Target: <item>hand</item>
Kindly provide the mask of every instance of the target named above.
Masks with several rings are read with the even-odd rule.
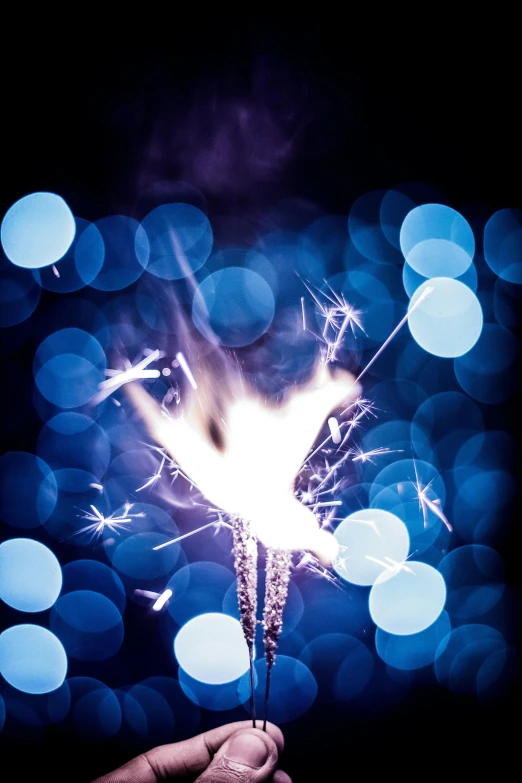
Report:
[[[185,741],[157,747],[133,759],[125,765],[93,782],[98,783],[158,783],[162,781],[190,780],[196,783],[261,783],[265,781],[275,783],[292,783],[290,777],[281,770],[276,770],[279,753],[283,750],[284,742],[282,732],[275,725],[268,723],[266,733],[260,730],[261,722],[257,721],[258,728],[253,728],[250,721],[243,721],[222,726]]]

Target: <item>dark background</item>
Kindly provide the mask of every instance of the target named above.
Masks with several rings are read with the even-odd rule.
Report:
[[[75,213],[92,220],[114,212],[143,217],[144,196],[158,181],[181,179],[197,185],[207,198],[210,214],[251,221],[284,198],[306,199],[328,211],[347,214],[352,202],[366,191],[412,180],[435,186],[456,210],[474,201],[486,216],[503,207],[522,207],[520,56],[510,32],[517,27],[514,19],[483,19],[457,29],[452,18],[434,20],[428,15],[397,20],[379,18],[377,10],[362,21],[345,8],[342,16],[319,19],[303,8],[285,20],[207,18],[204,8],[194,18],[178,7],[168,11],[125,9],[111,33],[104,18],[84,9],[56,28],[48,18],[29,35],[21,22],[8,30],[15,45],[3,52],[1,214],[17,199],[31,191],[48,190],[63,194]],[[478,772],[490,761],[502,775],[519,754],[514,729],[519,702],[515,691],[488,707],[437,688],[413,695],[383,715],[362,717],[331,706],[323,720],[319,709],[284,727],[287,743],[285,768],[299,781],[365,774],[370,777],[451,774],[456,764],[467,773]],[[19,780],[87,780],[127,760],[109,744],[96,748],[52,732],[42,745],[0,737],[0,764],[12,767],[1,775]],[[516,505],[512,507],[508,539],[498,548],[505,562],[508,586],[520,587]],[[29,410],[25,433],[4,448],[33,449],[40,422]],[[213,157],[213,138],[226,128],[219,165]],[[509,402],[515,432],[518,401]]]

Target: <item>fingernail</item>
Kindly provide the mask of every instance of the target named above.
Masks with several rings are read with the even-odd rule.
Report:
[[[268,759],[269,755],[269,749],[263,740],[259,737],[252,733],[243,733],[233,737],[226,752],[226,756],[228,760],[256,768],[262,767]]]

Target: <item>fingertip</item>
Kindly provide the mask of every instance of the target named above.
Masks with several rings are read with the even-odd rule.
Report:
[[[280,728],[276,725],[270,722],[266,722],[266,732],[272,739],[275,743],[277,747],[278,753],[282,752],[284,748],[284,736]],[[258,720],[256,722],[256,730],[263,730],[264,721]]]
[[[274,774],[273,779],[273,783],[292,783],[292,780],[288,774],[281,770],[277,770]]]

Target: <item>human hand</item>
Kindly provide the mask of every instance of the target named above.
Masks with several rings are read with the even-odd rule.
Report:
[[[159,746],[135,758],[116,770],[92,782],[95,783],[159,783],[163,781],[193,781],[197,783],[260,783],[271,781],[275,783],[292,783],[290,778],[284,771],[276,770],[279,753],[283,750],[284,742],[281,730],[273,724],[267,722],[267,732],[260,731],[261,721],[257,721],[255,730],[249,720],[222,726],[181,742]]]

